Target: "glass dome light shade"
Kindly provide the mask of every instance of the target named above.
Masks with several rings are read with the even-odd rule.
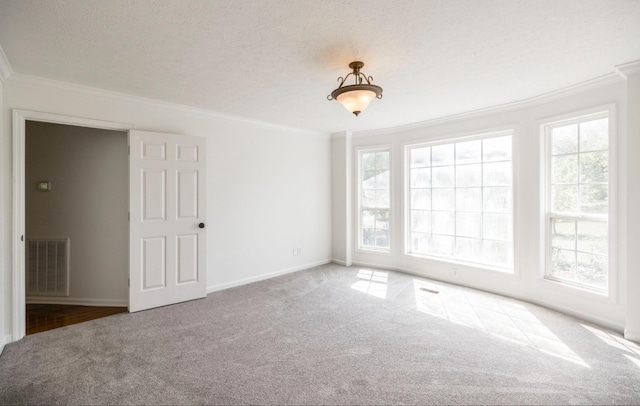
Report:
[[[349,111],[357,116],[359,114],[366,109],[372,100],[377,97],[380,97],[382,90],[380,87],[373,85],[352,85],[350,86],[344,86],[333,91],[331,96],[339,102]]]

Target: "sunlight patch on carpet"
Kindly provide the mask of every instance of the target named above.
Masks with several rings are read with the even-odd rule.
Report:
[[[632,341],[627,340],[622,337],[616,335],[594,327],[582,324],[583,327],[592,333],[600,339],[607,344],[611,346],[632,354],[640,356],[640,346]]]
[[[361,279],[352,285],[351,288],[357,291],[362,292],[377,298],[386,299],[387,291],[388,272],[377,271],[361,269],[357,274],[357,278]]]
[[[543,353],[589,368],[588,364],[572,350],[547,327],[521,304],[513,302],[496,300],[482,294],[461,291],[453,289],[446,289],[431,282],[413,279],[416,310],[424,313],[487,333],[499,339],[525,346],[532,347]],[[429,291],[438,291],[442,293],[435,295]]]

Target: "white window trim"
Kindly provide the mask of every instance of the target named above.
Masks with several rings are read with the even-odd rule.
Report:
[[[617,242],[618,228],[618,163],[617,122],[616,104],[608,104],[540,120],[538,122],[541,139],[541,180],[540,184],[541,206],[541,266],[539,277],[542,282],[559,287],[565,287],[573,291],[604,299],[608,302],[614,303],[618,302]],[[563,215],[551,215],[550,211],[551,203],[550,187],[551,183],[550,136],[550,128],[577,123],[590,119],[594,119],[599,116],[608,117],[609,135],[609,203],[608,226],[609,237],[608,250],[608,286],[606,292],[580,284],[574,283],[549,276],[551,257],[549,227],[551,217],[558,218]],[[593,219],[602,220],[602,216],[580,215],[566,218],[588,220]]]
[[[354,155],[355,171],[353,171],[355,189],[354,220],[355,218],[353,235],[354,251],[358,253],[369,254],[391,255],[394,248],[394,224],[395,224],[393,211],[394,185],[393,175],[394,171],[393,146],[389,144],[383,144],[385,145],[367,146],[358,147],[354,148]],[[370,152],[389,152],[389,172],[390,170],[389,182],[389,248],[371,248],[362,246],[362,233],[361,226],[362,222],[361,215],[361,197],[362,193],[361,174],[361,166],[360,157],[362,153],[367,153]]]
[[[489,271],[513,277],[519,277],[518,268],[517,245],[517,186],[516,177],[517,173],[516,148],[518,130],[516,126],[508,126],[460,135],[435,137],[430,140],[419,140],[403,143],[403,183],[402,207],[403,211],[403,248],[402,252],[404,256],[415,258],[431,260]],[[499,137],[512,136],[511,152],[512,174],[512,225],[513,263],[511,268],[466,261],[449,257],[430,255],[410,252],[409,245],[411,240],[410,213],[410,166],[409,153],[410,149],[425,146],[435,146],[474,140]]]

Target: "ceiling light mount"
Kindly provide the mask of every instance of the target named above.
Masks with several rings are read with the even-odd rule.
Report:
[[[349,111],[358,116],[370,103],[375,98],[381,99],[383,89],[371,83],[374,78],[364,75],[360,70],[365,64],[360,61],[354,61],[349,64],[349,68],[353,71],[344,77],[338,77],[339,86],[326,98],[329,100],[336,100],[341,103]],[[345,82],[352,75],[356,84],[344,86]]]

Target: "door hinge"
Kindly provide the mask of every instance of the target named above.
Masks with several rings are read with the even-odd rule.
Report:
[[[130,278],[128,278],[128,287],[130,287]]]
[[[130,156],[131,155],[130,152],[131,147],[129,145],[128,148],[128,155]]]
[[[128,221],[130,221],[130,211],[128,214]]]

